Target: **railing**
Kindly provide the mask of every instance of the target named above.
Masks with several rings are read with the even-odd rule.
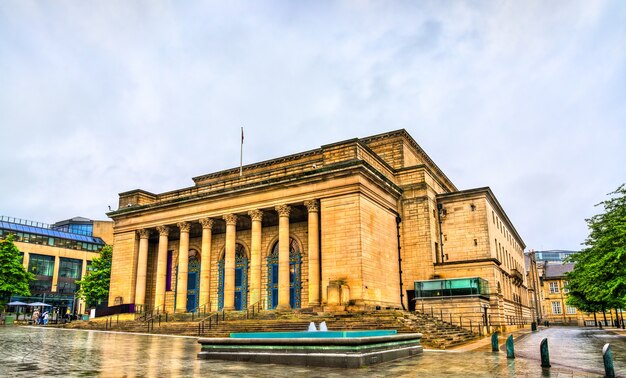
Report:
[[[211,314],[198,322],[198,335],[203,335],[206,330],[210,330],[214,327],[218,326],[220,321],[224,322],[225,318],[225,311],[220,311]],[[221,316],[221,321],[220,319]]]
[[[109,330],[113,328],[113,318],[115,318],[115,325],[118,325],[119,323],[119,314],[114,314],[116,315],[111,315],[105,318],[105,330]]]
[[[263,300],[260,300],[255,303],[251,305],[246,308],[246,319],[250,319],[255,317],[255,315],[259,313],[263,308],[264,304]]]
[[[435,311],[431,305],[429,312],[426,312],[424,304],[422,301],[421,311],[415,310],[418,312],[420,312],[425,315],[429,315],[433,318],[436,318],[453,326],[457,326],[466,330],[469,330],[472,334],[476,333],[480,336],[483,336],[483,326],[489,326],[484,324],[484,320],[482,321],[476,321],[466,317],[458,316],[458,323],[454,324],[457,317],[450,312],[447,313],[445,317],[444,316],[443,309],[439,307],[439,311]]]
[[[139,305],[135,304],[135,320],[146,321],[154,317],[159,314],[166,313],[165,308],[165,304],[155,307],[151,309],[144,305]]]
[[[196,307],[190,311],[192,318],[193,322],[196,316],[200,317],[202,315],[206,315],[207,313],[211,313],[211,302],[200,305]],[[207,305],[208,307],[208,312],[207,309]]]

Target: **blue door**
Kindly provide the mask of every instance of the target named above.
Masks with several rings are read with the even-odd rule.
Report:
[[[268,297],[269,295],[268,305],[269,309],[273,309],[277,307],[278,301],[278,267],[277,258],[272,259],[268,258]]]
[[[244,248],[241,244],[237,243],[236,248],[235,275],[235,289],[234,298],[235,310],[243,310],[247,308],[248,280],[248,260]],[[218,309],[223,309],[224,305],[224,258],[223,256],[218,262]]]
[[[199,284],[199,278],[200,264],[196,257],[191,257],[188,264],[188,268],[187,297],[187,312],[194,312],[198,306]]]
[[[290,304],[291,308],[301,308],[301,256],[299,244],[295,239],[290,238],[290,255],[289,272],[290,294]],[[276,242],[271,253],[267,256],[268,278],[267,288],[268,302],[268,309],[274,309],[278,304],[278,242]]]

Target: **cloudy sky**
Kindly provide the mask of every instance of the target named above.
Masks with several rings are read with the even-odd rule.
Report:
[[[239,131],[245,126],[244,164],[287,155],[341,140],[405,128],[460,189],[490,186],[530,249],[578,249],[588,233],[584,220],[600,210],[595,205],[626,180],[626,1],[579,1],[399,2],[379,1],[313,2],[19,1],[0,0],[0,111],[2,178],[0,188],[0,214],[50,223],[78,215],[106,220],[107,206],[117,207],[118,193],[138,188],[157,193],[194,185],[190,177],[239,166]]]

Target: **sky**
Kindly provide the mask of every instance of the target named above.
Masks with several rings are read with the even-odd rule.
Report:
[[[244,165],[321,147],[325,144],[405,128],[460,190],[490,186],[529,249],[580,249],[588,233],[585,220],[603,209],[595,206],[626,180],[626,1],[326,1],[304,2],[276,1],[0,1],[0,121],[2,176],[0,187],[0,215],[48,223],[79,216],[105,220],[108,206],[117,209],[118,193],[138,188],[157,194],[194,185],[192,177],[239,166],[240,128],[245,127]]]

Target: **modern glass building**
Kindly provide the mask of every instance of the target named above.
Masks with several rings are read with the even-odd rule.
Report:
[[[19,301],[28,303],[37,302],[44,302],[54,307],[53,314],[82,313],[86,310],[84,305],[77,299],[75,293],[78,288],[76,281],[80,280],[88,271],[92,258],[97,256],[106,243],[100,235],[94,235],[94,230],[104,230],[104,237],[112,232],[112,222],[102,221],[93,221],[86,218],[78,217],[56,223],[52,225],[12,217],[0,216],[0,238],[5,238],[10,234],[14,235],[14,243],[22,253],[24,267],[35,275],[36,280],[30,283],[31,297],[12,296],[11,301]]]
[[[565,260],[569,256],[579,251],[563,250],[546,250],[544,251],[535,251],[535,257],[536,261],[557,261],[561,262]]]

